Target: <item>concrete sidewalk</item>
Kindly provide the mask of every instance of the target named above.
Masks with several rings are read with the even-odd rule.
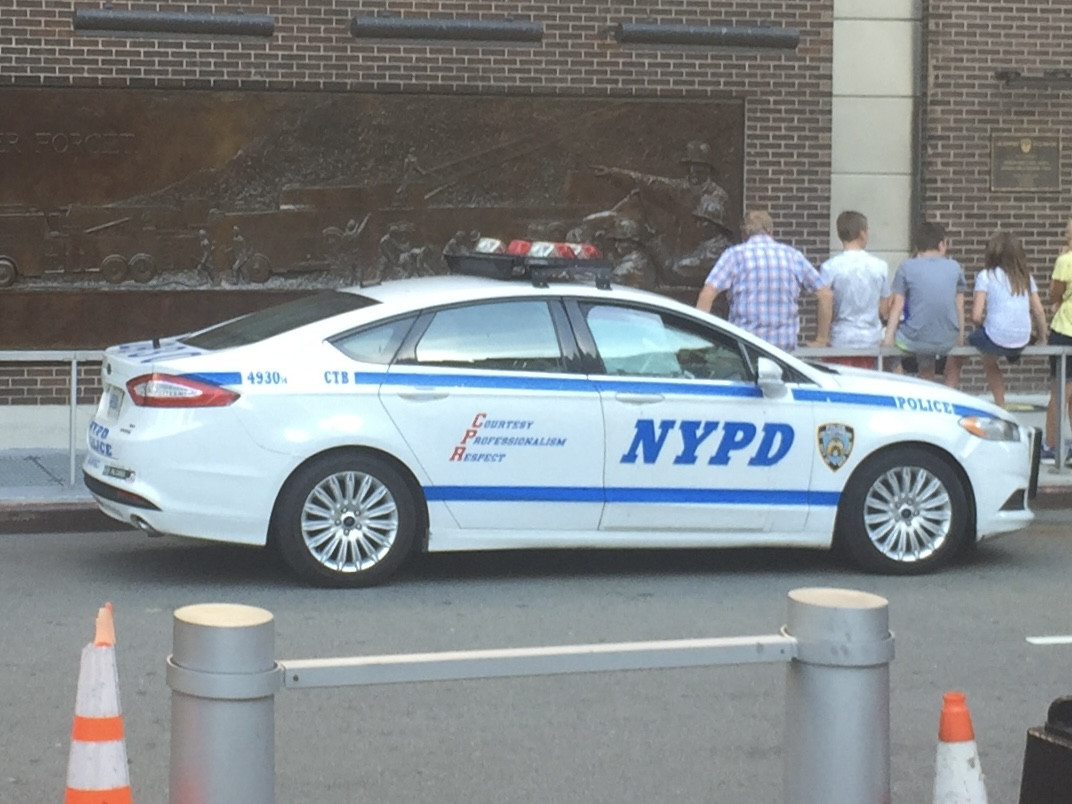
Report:
[[[62,530],[101,530],[127,527],[100,513],[82,482],[81,463],[85,456],[85,432],[96,406],[81,406],[76,410],[73,433],[69,406],[6,406],[0,413],[0,532],[32,532]],[[72,445],[74,460],[72,468]]]
[[[73,467],[71,461],[71,415],[66,406],[11,406],[3,409],[0,431],[0,530],[11,532],[21,528],[39,528],[65,521],[73,521],[86,528],[123,527],[99,513],[81,478],[81,464],[85,456],[84,433],[94,410],[93,406],[82,406],[76,411]],[[1039,474],[1039,492],[1033,507],[1044,509],[1072,507],[1072,467],[1063,467],[1060,472],[1053,466],[1043,464]],[[1041,428],[1044,424],[1046,397],[1042,395],[1009,395],[1009,408],[1024,425]],[[1071,436],[1065,442],[1072,444]]]

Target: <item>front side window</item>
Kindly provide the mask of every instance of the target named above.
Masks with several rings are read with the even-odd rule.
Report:
[[[522,301],[479,304],[438,311],[417,344],[415,351],[415,362],[420,365],[472,369],[512,371],[560,372],[565,370],[563,357],[549,308],[544,300]]]
[[[654,377],[679,377],[709,380],[750,381],[751,375],[739,345],[735,339],[665,313],[629,307],[606,305],[593,305],[585,308],[585,317],[607,374]]]

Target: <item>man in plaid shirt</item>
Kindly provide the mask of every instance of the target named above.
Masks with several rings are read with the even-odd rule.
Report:
[[[725,250],[712,268],[698,297],[696,307],[709,313],[715,300],[723,292],[729,293],[729,321],[787,351],[791,351],[797,347],[799,328],[798,299],[802,288],[817,295],[819,332],[829,332],[833,308],[833,296],[830,288],[824,286],[817,269],[797,249],[772,239],[773,222],[769,213],[760,209],[747,212],[742,225],[745,242]]]

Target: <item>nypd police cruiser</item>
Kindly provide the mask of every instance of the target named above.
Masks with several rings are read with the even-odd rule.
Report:
[[[359,587],[383,581],[415,551],[580,548],[838,547],[864,570],[898,574],[933,571],[979,540],[1025,527],[1029,522],[1034,435],[999,407],[933,383],[872,371],[808,364],[719,319],[659,295],[613,285],[595,250],[566,244],[492,243],[487,252],[451,257],[452,274],[320,293],[178,337],[113,346],[104,353],[102,398],[88,433],[85,481],[104,513],[151,533],[273,547],[307,582]]]

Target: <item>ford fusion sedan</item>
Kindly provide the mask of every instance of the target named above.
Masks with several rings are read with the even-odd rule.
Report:
[[[721,320],[662,296],[610,284],[598,272],[544,271],[531,258],[480,255],[462,261],[459,270],[490,276],[454,275],[409,279],[312,295],[189,334],[110,347],[103,359],[103,394],[88,433],[85,481],[103,513],[151,533],[272,547],[303,580],[321,585],[364,586],[384,581],[415,552],[577,548],[608,549],[754,547],[837,548],[863,569],[897,575],[938,569],[974,543],[1029,524],[1034,434],[997,406],[933,383],[889,374],[806,363]]]

